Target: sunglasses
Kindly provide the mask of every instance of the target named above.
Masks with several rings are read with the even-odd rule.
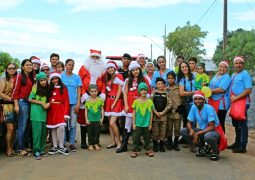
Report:
[[[10,70],[15,70],[17,68],[13,67],[11,67],[6,69]]]
[[[50,70],[48,69],[42,69],[41,71],[43,72],[48,71]]]

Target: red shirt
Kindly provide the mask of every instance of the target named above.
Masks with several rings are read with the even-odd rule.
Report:
[[[26,85],[23,85],[21,84],[22,76],[21,74],[18,74],[14,84],[15,84],[12,96],[14,100],[15,99],[28,99],[29,96],[32,89],[33,83],[29,77],[27,75],[26,78]]]

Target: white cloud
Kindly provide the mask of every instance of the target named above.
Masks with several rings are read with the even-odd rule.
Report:
[[[13,29],[16,31],[29,31],[39,33],[56,33],[59,31],[57,25],[49,21],[35,19],[21,18],[0,18],[0,28],[2,29],[4,28]]]
[[[0,10],[6,10],[13,7],[18,5],[24,2],[24,0],[0,0]]]
[[[125,8],[123,7],[132,8],[154,8],[167,5],[173,5],[186,2],[187,3],[198,3],[202,1],[203,0],[121,0],[123,1],[117,0],[102,0],[98,1],[92,0],[64,0],[66,4],[72,6],[71,11],[76,12],[86,10],[92,10],[90,11],[97,10],[106,9]]]
[[[255,11],[251,11],[251,10],[249,11],[241,12],[237,13],[233,13],[234,20],[235,19],[241,21],[254,21],[255,19]]]

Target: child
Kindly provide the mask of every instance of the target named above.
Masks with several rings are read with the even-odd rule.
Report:
[[[146,155],[149,157],[153,157],[154,155],[153,151],[150,148],[150,144],[149,146],[150,140],[150,131],[152,128],[152,123],[153,113],[152,111],[154,107],[152,100],[147,98],[146,96],[148,92],[148,87],[146,83],[142,82],[138,85],[138,90],[140,97],[134,101],[132,105],[133,111],[133,131],[134,129],[133,136],[133,143],[134,147],[132,152],[131,155],[132,159],[137,157],[137,152],[141,150],[139,145],[141,136],[143,136],[144,142],[144,148],[146,151]]]
[[[196,87],[199,90],[201,90],[203,86],[208,86],[210,81],[209,76],[204,72],[206,72],[205,68],[205,64],[203,63],[201,63],[197,65],[197,72],[195,81]]]
[[[50,104],[51,104],[47,114],[47,123],[46,127],[51,129],[52,137],[53,147],[49,152],[50,155],[57,154],[55,153],[60,153],[64,155],[69,155],[69,151],[64,147],[64,140],[66,121],[71,118],[69,114],[70,112],[69,98],[68,94],[67,89],[61,80],[61,76],[62,75],[57,72],[52,72],[50,75],[50,84],[49,93],[50,95],[49,100]]]
[[[129,65],[129,77],[125,82],[123,95],[124,99],[124,112],[126,117],[125,122],[125,132],[126,136],[123,140],[122,138],[122,144],[121,148],[116,152],[119,153],[127,151],[127,146],[129,137],[131,133],[132,124],[132,120],[133,110],[132,105],[134,101],[134,100],[139,98],[138,87],[138,85],[142,82],[144,82],[148,85],[146,86],[150,87],[149,83],[147,79],[145,78],[144,77],[141,69],[139,64],[135,63],[133,63]],[[150,88],[149,89],[148,87],[148,92],[147,96],[149,97],[150,92]]]
[[[152,96],[152,98],[154,105],[155,109],[153,109],[155,116],[153,116],[152,129],[153,146],[153,150],[154,152],[158,152],[158,150],[161,152],[165,152],[164,143],[165,135],[166,131],[167,119],[167,113],[171,107],[171,99],[167,96],[167,92],[165,90],[165,84],[166,84],[165,80],[161,77],[157,77],[156,80],[156,84],[157,90],[155,90]]]
[[[61,73],[65,70],[65,66],[63,62],[59,61],[58,61],[56,65],[56,71],[59,73]]]
[[[180,151],[180,149],[178,145],[178,140],[180,135],[181,119],[181,114],[180,116],[181,111],[180,106],[182,102],[182,100],[179,93],[179,87],[176,83],[176,74],[173,72],[169,72],[167,75],[168,82],[169,86],[168,88],[169,92],[168,95],[171,100],[172,104],[170,111],[168,112],[167,119],[167,129],[166,133],[167,141],[167,149],[170,150],[174,149],[176,151]],[[174,139],[174,144],[172,140],[172,134],[174,128],[174,134],[175,138]]]
[[[116,122],[118,119],[118,117],[122,116],[123,104],[123,99],[121,96],[122,87],[124,83],[122,74],[116,74],[116,70],[118,69],[117,64],[113,61],[109,61],[106,66],[107,67],[106,78],[105,76],[106,92],[105,112],[105,116],[107,116],[109,120],[109,131],[111,136],[111,140],[112,142],[107,148],[115,147],[117,143],[117,152],[120,147],[121,147],[121,143],[120,139],[119,130],[116,124]]]
[[[89,87],[89,91],[90,95],[89,99],[86,101],[85,106],[85,115],[87,127],[88,137],[88,144],[89,142],[88,150],[91,151],[97,150],[101,150],[99,143],[100,133],[100,124],[101,126],[103,121],[104,115],[104,108],[103,110],[104,105],[104,101],[100,98],[98,96],[98,89],[97,85],[91,84]]]
[[[48,109],[51,103],[47,103],[47,97],[48,86],[47,77],[45,73],[41,72],[36,75],[36,78],[37,84],[33,86],[32,90],[29,96],[29,101],[31,104],[31,106],[30,119],[32,123],[33,144],[33,149],[34,157],[36,160],[40,160],[42,155],[45,155],[46,134],[46,118],[47,114],[46,109]]]

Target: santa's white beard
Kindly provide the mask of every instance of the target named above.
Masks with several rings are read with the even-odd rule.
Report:
[[[96,84],[96,80],[105,72],[106,68],[106,61],[102,60],[103,59],[96,60],[90,59],[90,58],[85,61],[85,67],[89,72],[91,77],[90,84]]]

